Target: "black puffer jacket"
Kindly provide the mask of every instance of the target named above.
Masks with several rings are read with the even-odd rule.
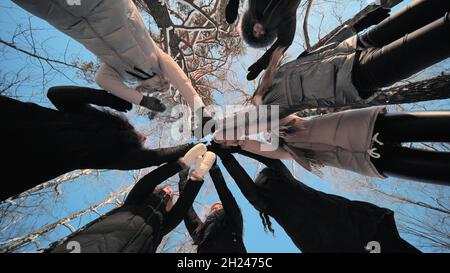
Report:
[[[266,169],[260,174],[255,184],[252,180],[231,154],[224,153],[220,155],[224,165],[248,200],[261,212],[271,216],[281,225],[297,247],[304,253],[319,252],[367,252],[365,248],[369,242],[378,241],[381,245],[381,252],[420,252],[400,237],[395,224],[394,215],[392,211],[366,202],[352,201],[342,197],[321,192],[308,187],[293,177],[281,161],[267,159],[244,152],[245,154],[258,159],[272,168]]]
[[[201,188],[203,181],[193,181],[189,180],[183,193],[169,212],[165,211],[168,199],[162,191],[154,193],[155,187],[181,170],[181,166],[176,163],[168,163],[148,174],[139,181],[129,194],[123,206],[90,223],[79,231],[60,241],[53,244],[46,252],[59,253],[65,253],[73,251],[72,247],[74,243],[79,245],[81,253],[151,253],[155,252],[163,237],[175,228],[182,220]]]

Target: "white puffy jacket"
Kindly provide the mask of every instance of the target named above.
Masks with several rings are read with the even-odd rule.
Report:
[[[180,92],[190,106],[194,109],[194,103],[201,107],[203,104],[199,96],[193,88],[188,78],[175,61],[158,47],[152,39],[137,8],[131,0],[81,0],[79,5],[75,5],[76,1],[58,0],[12,0],[18,5],[36,16],[45,20],[59,30],[78,41],[98,57],[103,63],[97,73],[96,80],[101,87],[115,95],[134,104],[139,104],[143,96],[140,92],[125,85],[124,81],[137,79],[126,71],[145,76],[137,70],[143,71],[150,75],[157,74],[175,86]],[[145,81],[141,84],[153,83],[154,79],[150,81]]]

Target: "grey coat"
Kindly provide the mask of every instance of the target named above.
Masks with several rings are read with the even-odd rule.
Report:
[[[357,50],[357,35],[351,37],[334,47],[329,45],[310,54],[288,63],[280,67],[276,75],[272,85],[263,97],[263,104],[268,105],[280,105],[280,117],[285,117],[290,114],[307,108],[326,107],[332,106],[337,107],[346,105],[362,100],[359,96],[358,92],[352,81],[352,72]]]

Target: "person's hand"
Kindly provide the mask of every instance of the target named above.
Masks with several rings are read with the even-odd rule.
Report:
[[[357,22],[353,25],[353,26],[357,32],[360,32],[368,28],[381,22],[385,19],[390,16],[389,14],[390,10],[380,6],[381,7],[379,7],[362,18]]]
[[[101,106],[106,106],[121,112],[126,112],[132,109],[132,104],[124,100],[109,93],[105,91],[104,95],[103,96],[103,102]]]
[[[265,69],[260,63],[256,62],[248,68],[249,73],[247,75],[247,80],[251,81],[252,80],[256,79],[261,72]]]
[[[141,99],[140,105],[144,107],[153,111],[160,112],[164,112],[166,109],[165,105],[158,99],[153,97],[143,96],[142,101]]]

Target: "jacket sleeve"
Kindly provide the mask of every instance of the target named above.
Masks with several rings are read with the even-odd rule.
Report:
[[[102,63],[96,74],[95,79],[98,85],[112,94],[124,100],[136,105],[139,105],[142,100],[143,96],[140,92],[125,85],[121,76],[108,65],[104,63]]]
[[[291,172],[289,170],[286,166],[281,160],[268,158],[260,155],[249,152],[244,150],[239,150],[238,153],[258,161],[262,163],[268,167],[273,168],[286,175],[287,176],[292,176]]]
[[[193,110],[197,110],[193,107],[195,106],[198,108],[205,106],[201,98],[192,86],[191,82],[184,72],[180,67],[170,56],[160,49],[156,47],[158,51],[158,58],[160,67],[162,71],[163,75],[170,83],[176,87],[191,108]]]
[[[88,104],[93,104],[102,105],[101,102],[106,91],[89,88],[74,86],[58,86],[56,87],[51,87],[48,92],[47,95],[48,98],[57,109],[61,111],[72,112],[81,112],[87,110],[96,110]]]
[[[234,225],[237,232],[242,233],[243,227],[243,219],[241,211],[235,199],[230,191],[227,186],[221,171],[219,167],[216,165],[210,169],[210,175],[214,184],[220,199],[223,207],[228,218],[231,219]]]
[[[256,63],[260,66],[265,69],[269,65],[272,55],[277,48],[284,47],[286,51],[291,45],[294,39],[296,31],[296,16],[292,16],[287,20],[285,22],[281,23],[278,29],[278,36],[276,41],[269,49]]]
[[[188,210],[184,218],[184,222],[187,229],[189,233],[195,244],[199,244],[200,240],[196,231],[203,223],[200,218],[199,218],[192,205],[191,205]],[[183,170],[183,171],[179,173],[180,178],[179,185],[179,193],[181,196],[184,192],[185,187],[187,182],[188,170]]]
[[[247,199],[253,206],[259,210],[265,208],[266,204],[259,194],[258,189],[254,182],[243,168],[238,162],[233,155],[228,153],[224,153],[219,155],[221,159],[223,164],[242,192]]]
[[[184,189],[183,194],[179,196],[178,200],[172,208],[168,216],[164,226],[163,235],[168,233],[178,226],[178,225],[185,217],[187,212],[192,205],[200,189],[203,184],[203,180],[201,181],[193,181],[189,179]]]
[[[194,145],[192,144],[185,144],[182,145],[171,147],[155,149],[148,149],[142,148],[133,150],[123,157],[121,161],[116,163],[110,164],[104,168],[110,168],[120,170],[133,170],[145,168],[152,166],[156,166],[168,162],[175,161],[184,156]]]
[[[125,200],[125,204],[138,204],[143,201],[154,191],[157,186],[171,177],[181,170],[183,168],[176,162],[172,162],[164,165],[154,170],[139,180],[130,192]]]

